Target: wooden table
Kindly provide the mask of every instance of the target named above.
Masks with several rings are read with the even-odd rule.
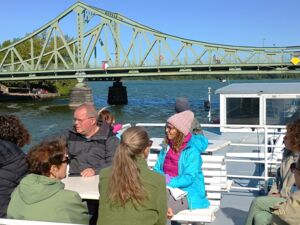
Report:
[[[231,141],[227,140],[223,140],[219,139],[215,140],[211,139],[213,140],[208,140],[208,146],[206,152],[211,152],[211,153],[219,150],[225,147],[230,145],[231,143]]]
[[[87,177],[82,177],[78,176],[78,177],[73,176],[67,177],[61,181],[65,184],[65,189],[74,191],[78,192],[82,199],[85,199],[98,200],[99,198],[98,183],[99,185],[99,175],[95,175],[97,176]],[[209,144],[207,149],[206,152],[211,153],[216,151],[230,144],[230,141],[222,140],[209,140]],[[152,138],[150,139],[154,141],[151,149],[154,149],[158,151],[161,149],[161,144],[163,140],[163,138]]]
[[[65,184],[65,189],[74,191],[78,192],[82,199],[89,199],[98,200],[99,198],[98,183],[99,185],[99,175],[95,175],[97,176],[87,177],[80,177],[82,176],[74,177],[76,176],[67,177],[61,181]]]
[[[38,221],[26,220],[16,219],[12,219],[0,218],[0,225],[79,225],[81,224],[66,223],[50,222]]]

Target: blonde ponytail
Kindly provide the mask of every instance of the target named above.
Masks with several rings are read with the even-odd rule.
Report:
[[[144,151],[147,147],[149,142],[149,137],[146,131],[141,127],[131,127],[125,131],[121,137],[121,141],[116,151],[113,162],[112,167],[112,171],[109,184],[109,199],[112,205],[117,205],[124,206],[130,200],[135,206],[142,205],[144,200],[147,198],[147,194],[145,190],[141,181],[140,174],[138,168],[136,164],[137,157],[141,157]]]

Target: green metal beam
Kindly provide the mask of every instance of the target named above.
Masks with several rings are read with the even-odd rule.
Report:
[[[191,40],[164,33],[153,28],[148,27],[119,14],[87,5],[81,2],[77,2],[48,23],[30,34],[7,47],[0,49],[0,80],[9,77],[16,79],[15,75],[21,74],[24,79],[30,74],[49,74],[47,79],[54,79],[53,74],[62,71],[66,73],[86,72],[89,77],[88,71],[92,70],[110,76],[131,76],[128,71],[138,71],[138,73],[153,76],[146,71],[151,69],[158,74],[162,71],[168,70],[177,75],[185,74],[190,70],[191,74],[204,73],[221,73],[235,74],[234,70],[239,69],[243,74],[259,72],[263,74],[278,73],[278,69],[286,68],[288,72],[294,73],[295,66],[290,61],[293,56],[299,57],[300,46],[274,47],[259,47],[224,45]],[[75,18],[73,26],[75,32],[71,33],[62,23],[69,18]],[[106,72],[98,66],[100,61],[109,61],[109,68]],[[26,54],[20,50],[26,46],[30,46]],[[36,48],[35,40],[39,41],[40,50]],[[226,68],[225,71],[219,68]]]

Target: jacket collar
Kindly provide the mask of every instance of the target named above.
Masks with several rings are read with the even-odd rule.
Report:
[[[136,157],[136,164],[139,170],[143,170],[147,168],[148,170],[148,168],[147,164],[146,159],[141,156],[137,156],[139,157]]]

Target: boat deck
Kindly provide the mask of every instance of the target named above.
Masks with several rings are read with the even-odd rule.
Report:
[[[240,225],[244,224],[251,202],[256,196],[263,195],[264,191],[263,187],[264,181],[262,180],[244,178],[231,178],[234,182],[234,183],[231,189],[228,193],[223,193],[222,196],[221,207],[217,212],[215,221],[212,222],[211,225]],[[232,143],[241,143],[239,144],[247,143],[260,144],[264,143],[264,139],[263,134],[253,133],[225,133],[221,135],[218,135],[208,132],[203,133],[210,139],[220,139],[231,140]],[[263,164],[253,163],[246,163],[226,161],[228,175],[232,174],[236,174],[258,176],[264,176],[264,169]],[[232,145],[222,148],[221,150],[214,152],[214,155],[226,155],[226,153],[241,152],[251,152],[256,153],[265,151],[263,147],[241,146],[236,146]],[[235,189],[235,187],[243,187],[241,188],[249,187],[254,189],[258,187],[262,189],[258,190],[245,190]]]
[[[250,205],[252,200],[257,195],[257,191],[256,193],[242,190],[242,191],[235,190],[227,193],[224,193],[222,198],[221,207],[217,212],[215,221],[212,222],[211,225],[240,225],[244,224],[248,211]]]
[[[233,178],[234,183],[229,192],[223,192],[220,208],[215,215],[216,219],[210,225],[239,225],[244,223],[251,202],[261,191],[238,189],[236,188],[247,188],[245,187],[255,188],[260,187],[260,183],[258,180],[246,178]],[[219,135],[209,132],[204,132],[205,136],[209,139],[212,144],[208,149],[209,154],[225,156],[229,152],[235,152],[248,151],[252,151],[256,152],[258,149],[251,147],[239,146],[233,146],[228,144],[229,136],[230,136],[232,142],[243,143],[257,143],[258,139],[260,144],[264,139],[260,137],[262,135],[243,133],[238,135],[231,133],[232,134]],[[98,185],[99,178],[97,177],[84,178],[80,177],[70,177],[65,180],[66,189],[70,189],[79,192],[82,197],[88,199],[93,199],[97,200],[99,198]],[[227,175],[235,174],[259,176],[263,175],[264,171],[262,166],[255,163],[251,163],[229,162],[231,161],[227,162],[226,161]],[[163,139],[155,138],[155,142]],[[159,147],[155,147],[156,153],[157,153]],[[83,181],[86,185],[80,185]],[[230,176],[228,176],[229,180]]]

